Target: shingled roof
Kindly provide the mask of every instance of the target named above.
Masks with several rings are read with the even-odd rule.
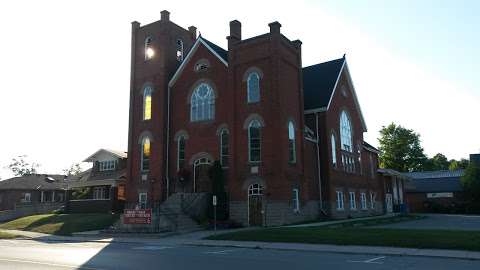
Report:
[[[16,177],[0,181],[0,190],[57,190],[66,188],[66,184],[64,180],[65,176],[63,175],[55,175],[35,174],[17,177]]]
[[[228,62],[228,51],[225,50],[219,46],[212,42],[208,40],[203,37],[201,37],[205,42],[209,46],[226,62]]]
[[[464,174],[464,170],[460,170],[450,171],[444,170],[442,171],[436,171],[416,172],[406,173],[404,174],[412,178],[413,186],[412,188],[407,189],[407,191],[412,192],[428,192],[432,193],[445,192],[459,192],[463,191],[460,179]]]
[[[333,92],[336,83],[343,66],[345,62],[345,58],[342,58],[318,64],[306,67],[303,68],[303,77],[304,99],[304,110],[310,110],[320,108],[325,108],[327,107]]]

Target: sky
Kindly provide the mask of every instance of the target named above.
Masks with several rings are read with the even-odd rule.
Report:
[[[421,135],[422,145],[429,156],[441,152],[449,158],[468,158],[469,153],[480,153],[480,75],[480,37],[478,30],[480,23],[480,1],[396,1],[367,0],[363,1],[255,1],[245,0],[236,2],[218,1],[55,1],[51,0],[37,1],[16,0],[0,2],[0,178],[5,179],[12,176],[5,167],[17,155],[27,155],[29,160],[40,164],[40,173],[59,173],[73,163],[80,162],[100,148],[127,150],[131,22],[137,21],[144,25],[160,19],[160,11],[165,9],[171,12],[170,19],[182,27],[196,26],[203,36],[226,49],[229,21],[236,19],[242,22],[242,37],[246,38],[269,32],[268,23],[278,20],[282,25],[281,32],[292,40],[302,40],[303,65],[306,66],[338,58],[345,54],[368,129],[364,140],[378,146],[378,130],[392,122],[414,130]]]

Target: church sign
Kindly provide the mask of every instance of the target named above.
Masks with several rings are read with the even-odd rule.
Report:
[[[125,209],[124,212],[123,219],[123,223],[126,224],[151,224],[152,214],[152,209]]]

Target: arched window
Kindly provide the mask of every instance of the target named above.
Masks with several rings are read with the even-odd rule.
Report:
[[[149,165],[150,165],[151,147],[150,139],[147,137],[146,137],[142,139],[142,143],[141,162],[141,170],[144,171],[148,171],[150,167]]]
[[[151,86],[147,86],[144,88],[143,95],[143,120],[149,120],[151,119],[152,111],[152,88]]]
[[[289,121],[288,126],[288,139],[289,161],[290,163],[294,163],[296,162],[296,158],[295,139],[295,132],[294,125],[292,121]]]
[[[352,141],[352,131],[350,119],[345,111],[341,111],[340,122],[340,131],[341,149],[349,152],[353,152]]]
[[[183,169],[185,164],[185,138],[184,136],[180,136],[177,141],[177,170]]]
[[[229,135],[227,130],[225,129],[223,129],[220,133],[220,160],[222,167],[226,168],[227,167],[229,166]]]
[[[152,45],[152,37],[148,36],[145,40],[144,50],[145,54],[145,60],[149,60],[153,58],[155,53],[153,48]]]
[[[260,162],[261,160],[261,125],[259,121],[257,120],[252,120],[249,125],[248,127],[249,153],[249,161],[252,162]]]
[[[201,83],[193,92],[191,98],[191,122],[199,121],[210,120],[214,119],[215,103],[215,98],[213,89],[209,85],[205,83]]]
[[[335,136],[332,132],[331,137],[331,143],[332,159],[332,163],[333,167],[336,167],[337,165],[336,148],[336,143]]]
[[[250,73],[247,79],[247,102],[250,103],[259,102],[260,100],[260,77],[257,72],[253,72],[251,73]]]
[[[183,61],[184,53],[184,48],[183,41],[181,39],[177,39],[176,44],[176,53],[177,61],[181,62]]]
[[[253,184],[249,186],[248,193],[249,196],[259,195],[263,195],[263,191],[264,189],[263,185],[259,184]]]

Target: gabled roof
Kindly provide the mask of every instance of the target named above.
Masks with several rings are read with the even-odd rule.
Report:
[[[100,149],[83,161],[84,162],[91,162],[95,161],[95,156],[96,156],[101,153],[106,153],[118,158],[124,159],[127,158],[127,153],[123,151],[114,150],[108,149]]]
[[[33,175],[28,175],[17,177],[12,178],[0,181],[0,190],[56,190],[65,189],[66,185],[64,181],[65,175],[55,175],[35,174],[31,174]]]
[[[329,110],[339,80],[343,71],[347,73],[346,74],[354,102],[359,112],[360,117],[363,130],[367,131],[366,123],[364,119],[355,89],[348,68],[345,56],[342,58],[307,67],[303,68],[304,108],[305,112],[323,112]]]
[[[364,141],[363,142],[363,147],[367,150],[371,152],[373,152],[379,154],[381,153],[381,151],[370,144]]]
[[[201,36],[199,36],[187,55],[170,80],[168,85],[169,87],[173,86],[180,75],[190,61],[196,51],[200,45],[204,46],[214,55],[226,66],[228,66],[228,52],[222,48],[211,42]]]
[[[310,66],[303,68],[303,72],[304,102],[304,110],[311,110],[320,108],[324,108],[326,110],[335,87],[341,71],[345,62],[344,58],[334,60]]]

